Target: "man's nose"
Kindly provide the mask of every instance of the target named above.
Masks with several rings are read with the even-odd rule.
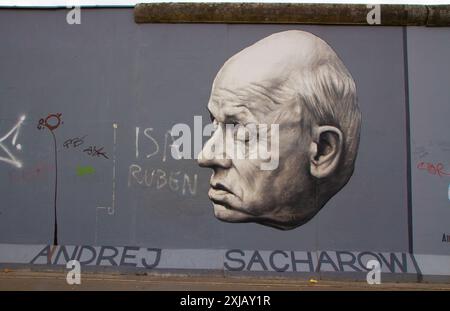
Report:
[[[224,146],[224,139],[222,131],[220,129],[213,133],[212,137],[206,142],[202,150],[198,156],[198,162],[199,166],[203,167],[216,168],[218,167],[226,169],[232,166],[232,162],[231,158],[227,158]]]

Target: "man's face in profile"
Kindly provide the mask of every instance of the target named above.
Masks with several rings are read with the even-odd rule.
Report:
[[[199,165],[213,169],[208,195],[213,203],[215,217],[226,222],[254,222],[280,229],[291,229],[305,223],[315,215],[331,196],[345,184],[353,170],[354,157],[349,161],[350,169],[345,171],[346,175],[330,186],[326,185],[320,193],[317,184],[332,177],[341,163],[344,135],[331,117],[328,124],[320,124],[312,117],[311,108],[301,104],[299,97],[303,91],[313,99],[313,104],[324,99],[312,89],[328,78],[333,82],[340,83],[339,71],[334,77],[335,69],[347,72],[341,63],[331,68],[331,74],[318,82],[304,83],[313,80],[315,66],[325,72],[321,65],[330,59],[336,62],[340,61],[328,45],[313,35],[298,31],[290,31],[270,36],[243,50],[228,60],[218,73],[214,81],[208,107],[216,129],[198,157]],[[269,130],[263,138],[257,130],[258,143],[265,139],[269,158],[253,157],[258,145],[244,134],[249,125],[256,126],[265,125]],[[345,91],[338,90],[337,94],[353,93],[354,83],[349,87],[342,82]],[[271,169],[261,169],[275,157],[278,164]],[[244,150],[245,157],[236,157],[235,149]],[[271,135],[273,131],[272,124],[277,126],[277,135]],[[318,116],[322,113],[325,109],[319,108]],[[337,103],[346,100],[337,98]],[[356,125],[359,132],[359,118]]]
[[[297,206],[303,193],[310,190],[310,185],[305,175],[308,170],[307,147],[310,141],[310,136],[300,125],[303,121],[301,108],[296,100],[295,95],[283,84],[284,76],[278,60],[272,58],[266,51],[248,51],[244,50],[225,64],[218,74],[214,82],[208,107],[216,129],[211,138],[205,145],[199,160],[200,165],[213,169],[208,195],[213,203],[215,216],[221,220],[231,222],[256,222],[284,229],[288,226],[294,212],[293,206]],[[250,124],[255,125],[267,124],[270,131],[270,125],[278,125],[278,135],[274,137],[267,133],[267,149],[271,158],[277,157],[279,164],[272,169],[263,170],[262,166],[268,160],[248,157],[240,158],[227,153],[232,144],[237,149],[239,144],[244,144],[248,154],[252,154],[256,146],[255,142],[239,139],[236,129]],[[273,148],[276,142],[279,148]],[[214,144],[214,148],[210,148],[210,144]],[[297,214],[303,211],[295,210]],[[234,124],[234,128],[227,127]],[[278,138],[278,142],[271,141]],[[305,211],[309,210],[307,205]]]
[[[290,200],[295,192],[299,196],[305,187],[302,179],[298,172],[304,170],[307,163],[302,143],[304,134],[299,125],[301,121],[301,112],[293,106],[288,104],[277,106],[262,94],[256,85],[251,85],[244,81],[238,86],[223,85],[226,80],[218,80],[213,90],[211,99],[208,105],[216,129],[202,152],[209,152],[214,154],[203,155],[206,159],[199,159],[200,165],[214,169],[210,182],[211,187],[208,194],[213,203],[215,216],[222,220],[232,222],[244,222],[255,221],[270,225],[277,226],[277,219],[286,216],[286,208],[292,204]],[[258,125],[263,124],[268,124],[267,142],[270,158],[279,157],[278,168],[263,170],[262,166],[268,160],[259,158],[253,159],[247,155],[253,153],[257,143],[249,141],[246,135],[238,136],[238,131],[250,124]],[[278,151],[273,148],[275,144],[271,139],[278,139],[269,132],[271,124],[278,124],[279,135]],[[227,153],[227,150],[239,149],[242,144],[247,151],[246,157],[238,158]],[[214,144],[216,151],[210,151],[207,144]],[[290,192],[290,197],[283,195]]]

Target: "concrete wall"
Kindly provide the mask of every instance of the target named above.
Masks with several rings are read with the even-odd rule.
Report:
[[[71,257],[78,259],[89,269],[180,271],[190,273],[203,271],[244,274],[274,274],[280,276],[308,276],[365,279],[367,260],[380,260],[384,279],[450,281],[450,184],[450,163],[447,158],[450,145],[447,137],[450,94],[450,65],[446,57],[450,51],[449,28],[279,25],[179,24],[135,24],[132,9],[83,9],[81,25],[67,25],[66,10],[0,10],[0,180],[2,200],[0,204],[0,261],[3,266],[62,268]],[[224,223],[215,218],[207,195],[211,171],[198,166],[195,160],[175,160],[170,155],[170,130],[176,122],[194,126],[194,116],[202,116],[203,125],[209,123],[208,102],[214,77],[225,61],[240,50],[267,36],[286,30],[305,30],[325,40],[337,53],[355,79],[362,117],[360,144],[354,173],[348,184],[309,222],[293,230],[282,231],[252,223]]]
[[[448,123],[446,119],[450,112],[450,92],[448,88],[450,81],[450,64],[446,57],[450,51],[450,33],[447,28],[435,29],[414,27],[408,28],[407,37],[409,72],[409,93],[411,157],[411,170],[412,226],[414,250],[416,256],[425,262],[423,270],[423,274],[435,274],[444,273],[449,274],[450,266],[448,259],[450,252],[450,245],[448,237],[450,213],[450,190],[448,153],[450,149],[447,136],[448,130]]]

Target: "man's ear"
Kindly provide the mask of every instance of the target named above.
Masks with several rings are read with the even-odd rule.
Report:
[[[337,169],[340,159],[343,147],[343,134],[339,129],[333,126],[318,126],[313,129],[312,142],[311,142],[309,155],[310,159],[310,171],[313,176],[317,178],[323,178],[328,176]]]

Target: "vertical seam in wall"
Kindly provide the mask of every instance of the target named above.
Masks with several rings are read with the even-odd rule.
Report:
[[[410,254],[413,254],[414,249],[413,246],[413,233],[412,210],[412,200],[411,177],[411,146],[410,123],[410,114],[409,91],[409,73],[408,69],[407,32],[407,26],[403,26],[403,42],[404,72],[405,94],[405,110],[406,144],[406,159],[407,165],[406,169],[407,173],[407,204],[408,226],[408,249]]]

